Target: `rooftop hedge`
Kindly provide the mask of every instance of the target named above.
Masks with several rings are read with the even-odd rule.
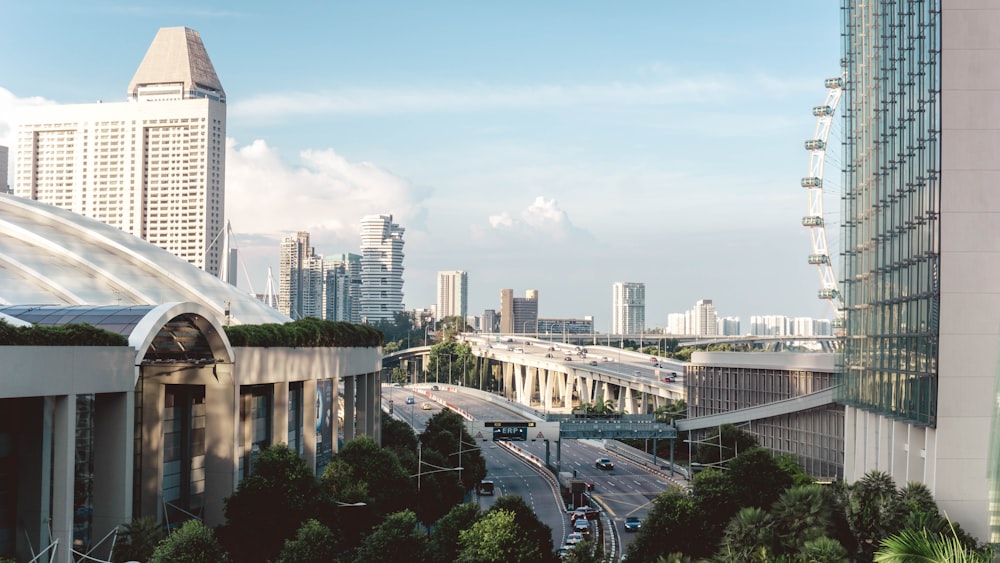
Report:
[[[231,345],[241,347],[296,347],[300,348],[321,347],[378,347],[384,344],[384,334],[379,330],[370,326],[336,321],[331,321],[313,318],[307,318],[282,324],[241,325],[224,327]]]
[[[0,319],[0,345],[5,346],[128,346],[128,338],[117,333],[98,328],[86,323],[51,326],[16,326]]]

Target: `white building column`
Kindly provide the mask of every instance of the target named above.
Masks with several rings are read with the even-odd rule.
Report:
[[[92,541],[98,541],[119,525],[131,521],[133,488],[134,418],[134,392],[95,394],[94,421],[94,483],[93,494]]]
[[[316,468],[316,428],[317,420],[316,397],[317,389],[316,380],[311,379],[303,381],[302,403],[303,415],[302,441],[303,439],[303,456],[308,466],[315,474]],[[338,424],[336,415],[332,421],[334,425],[333,435],[337,436],[337,428]],[[336,393],[336,385],[334,385],[334,393]]]
[[[370,374],[359,374],[354,376],[355,386],[355,396],[354,405],[356,416],[355,436],[371,436],[372,432],[369,413],[370,409],[367,403],[370,391],[371,381]]]
[[[56,562],[73,563],[70,550],[73,546],[75,464],[76,406],[76,394],[45,398],[52,406],[52,446],[51,469],[52,473],[51,520],[51,541],[58,541]]]

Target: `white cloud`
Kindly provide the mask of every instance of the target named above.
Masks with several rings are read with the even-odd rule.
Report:
[[[542,237],[549,242],[558,242],[570,240],[577,242],[593,238],[590,233],[573,225],[570,220],[566,211],[560,208],[558,202],[554,199],[538,196],[529,206],[520,212],[518,220],[505,211],[489,216],[488,220],[493,233],[499,235],[509,235],[521,238],[535,238]],[[474,236],[481,239],[488,236],[482,229],[474,229]]]
[[[18,98],[15,94],[0,86],[0,145],[14,148],[15,136],[16,117],[20,111],[24,108],[42,105],[53,105],[55,102],[39,97]]]

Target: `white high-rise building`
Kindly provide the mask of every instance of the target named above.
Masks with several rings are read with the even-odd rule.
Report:
[[[620,335],[642,333],[645,329],[645,287],[643,283],[631,282],[613,282],[613,289],[612,333]]]
[[[58,206],[112,225],[161,247],[213,274],[219,273],[225,205],[226,95],[198,33],[185,27],[160,28],[129,85],[126,102],[33,107],[20,110],[15,163],[15,195]]]
[[[667,326],[666,333],[672,335],[684,335],[688,334],[686,321],[688,315],[685,313],[671,313],[667,315]]]
[[[363,216],[361,223],[361,296],[360,301],[362,322],[371,323],[381,321],[393,321],[396,313],[403,311],[403,237],[405,229],[394,223],[391,214]]]
[[[701,336],[713,336],[717,334],[717,315],[712,300],[708,299],[705,299],[697,301],[691,312],[691,317],[693,325],[689,327],[690,334]]]
[[[719,318],[717,322],[718,327],[717,334],[723,336],[735,336],[740,335],[740,321],[739,317],[725,317],[723,318]]]
[[[437,299],[436,318],[441,319],[451,316],[460,316],[463,320],[467,317],[468,295],[468,280],[466,271],[454,270],[438,272],[437,287]]]
[[[301,232],[282,239],[279,263],[279,280],[278,310],[293,319],[309,317],[323,318],[323,266],[322,257],[316,254],[309,241],[309,232]]]

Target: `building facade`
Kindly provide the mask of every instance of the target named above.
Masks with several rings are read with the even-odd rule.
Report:
[[[363,216],[361,223],[361,278],[360,315],[363,322],[393,321],[395,314],[403,311],[403,252],[404,242],[403,237],[405,229],[394,223],[392,215],[388,214]]]
[[[9,148],[5,146],[0,146],[0,193],[12,193],[12,189],[8,182],[9,172]]]
[[[451,316],[460,316],[464,321],[468,313],[468,279],[467,272],[458,270],[438,272],[437,281],[437,302],[436,315],[438,320]]]
[[[834,354],[779,352],[695,352],[685,369],[688,418],[709,416],[762,406],[827,390],[837,383]],[[756,436],[760,444],[774,452],[793,454],[807,473],[819,480],[834,480],[844,478],[844,408],[829,401],[825,406],[753,420],[741,428]],[[711,431],[707,429],[692,433],[699,440]]]
[[[126,102],[34,107],[21,110],[17,132],[14,193],[91,217],[139,237],[215,275],[219,273],[225,220],[225,173],[226,95],[197,31],[178,27],[160,29],[131,81]]]
[[[620,335],[642,333],[645,329],[645,287],[643,283],[629,282],[614,282],[612,290],[613,295],[612,326],[611,333]]]
[[[310,246],[310,237],[308,232],[300,232],[293,236],[284,237],[281,243],[279,262],[279,279],[278,310],[293,319],[300,319],[308,317],[323,318],[324,277],[322,257],[316,254],[314,248]]]
[[[500,321],[500,332],[508,334],[519,333],[536,333],[538,325],[538,290],[526,290],[524,298],[513,297],[513,289],[501,289]]]
[[[324,281],[324,318],[328,320],[351,322],[357,324],[361,323],[360,306],[361,282],[361,255],[347,253],[323,257]]]
[[[845,84],[841,103],[845,131],[844,174],[841,216],[842,280],[845,319],[839,400],[846,405],[845,478],[853,482],[874,469],[889,473],[898,483],[917,481],[928,485],[941,509],[981,541],[1000,542],[1000,436],[997,431],[997,379],[1000,368],[1000,237],[994,236],[1000,223],[1000,196],[995,151],[1000,138],[1000,4],[968,0],[934,0],[918,2],[843,0],[842,29]]]
[[[595,334],[594,321],[592,317],[585,317],[581,319],[565,318],[566,319],[555,318],[539,318],[537,335],[541,338],[556,340],[563,335]]]
[[[690,333],[699,336],[713,336],[717,334],[717,314],[712,300],[708,299],[704,299],[696,302],[695,306],[691,311],[691,316],[692,324],[689,328]]]

